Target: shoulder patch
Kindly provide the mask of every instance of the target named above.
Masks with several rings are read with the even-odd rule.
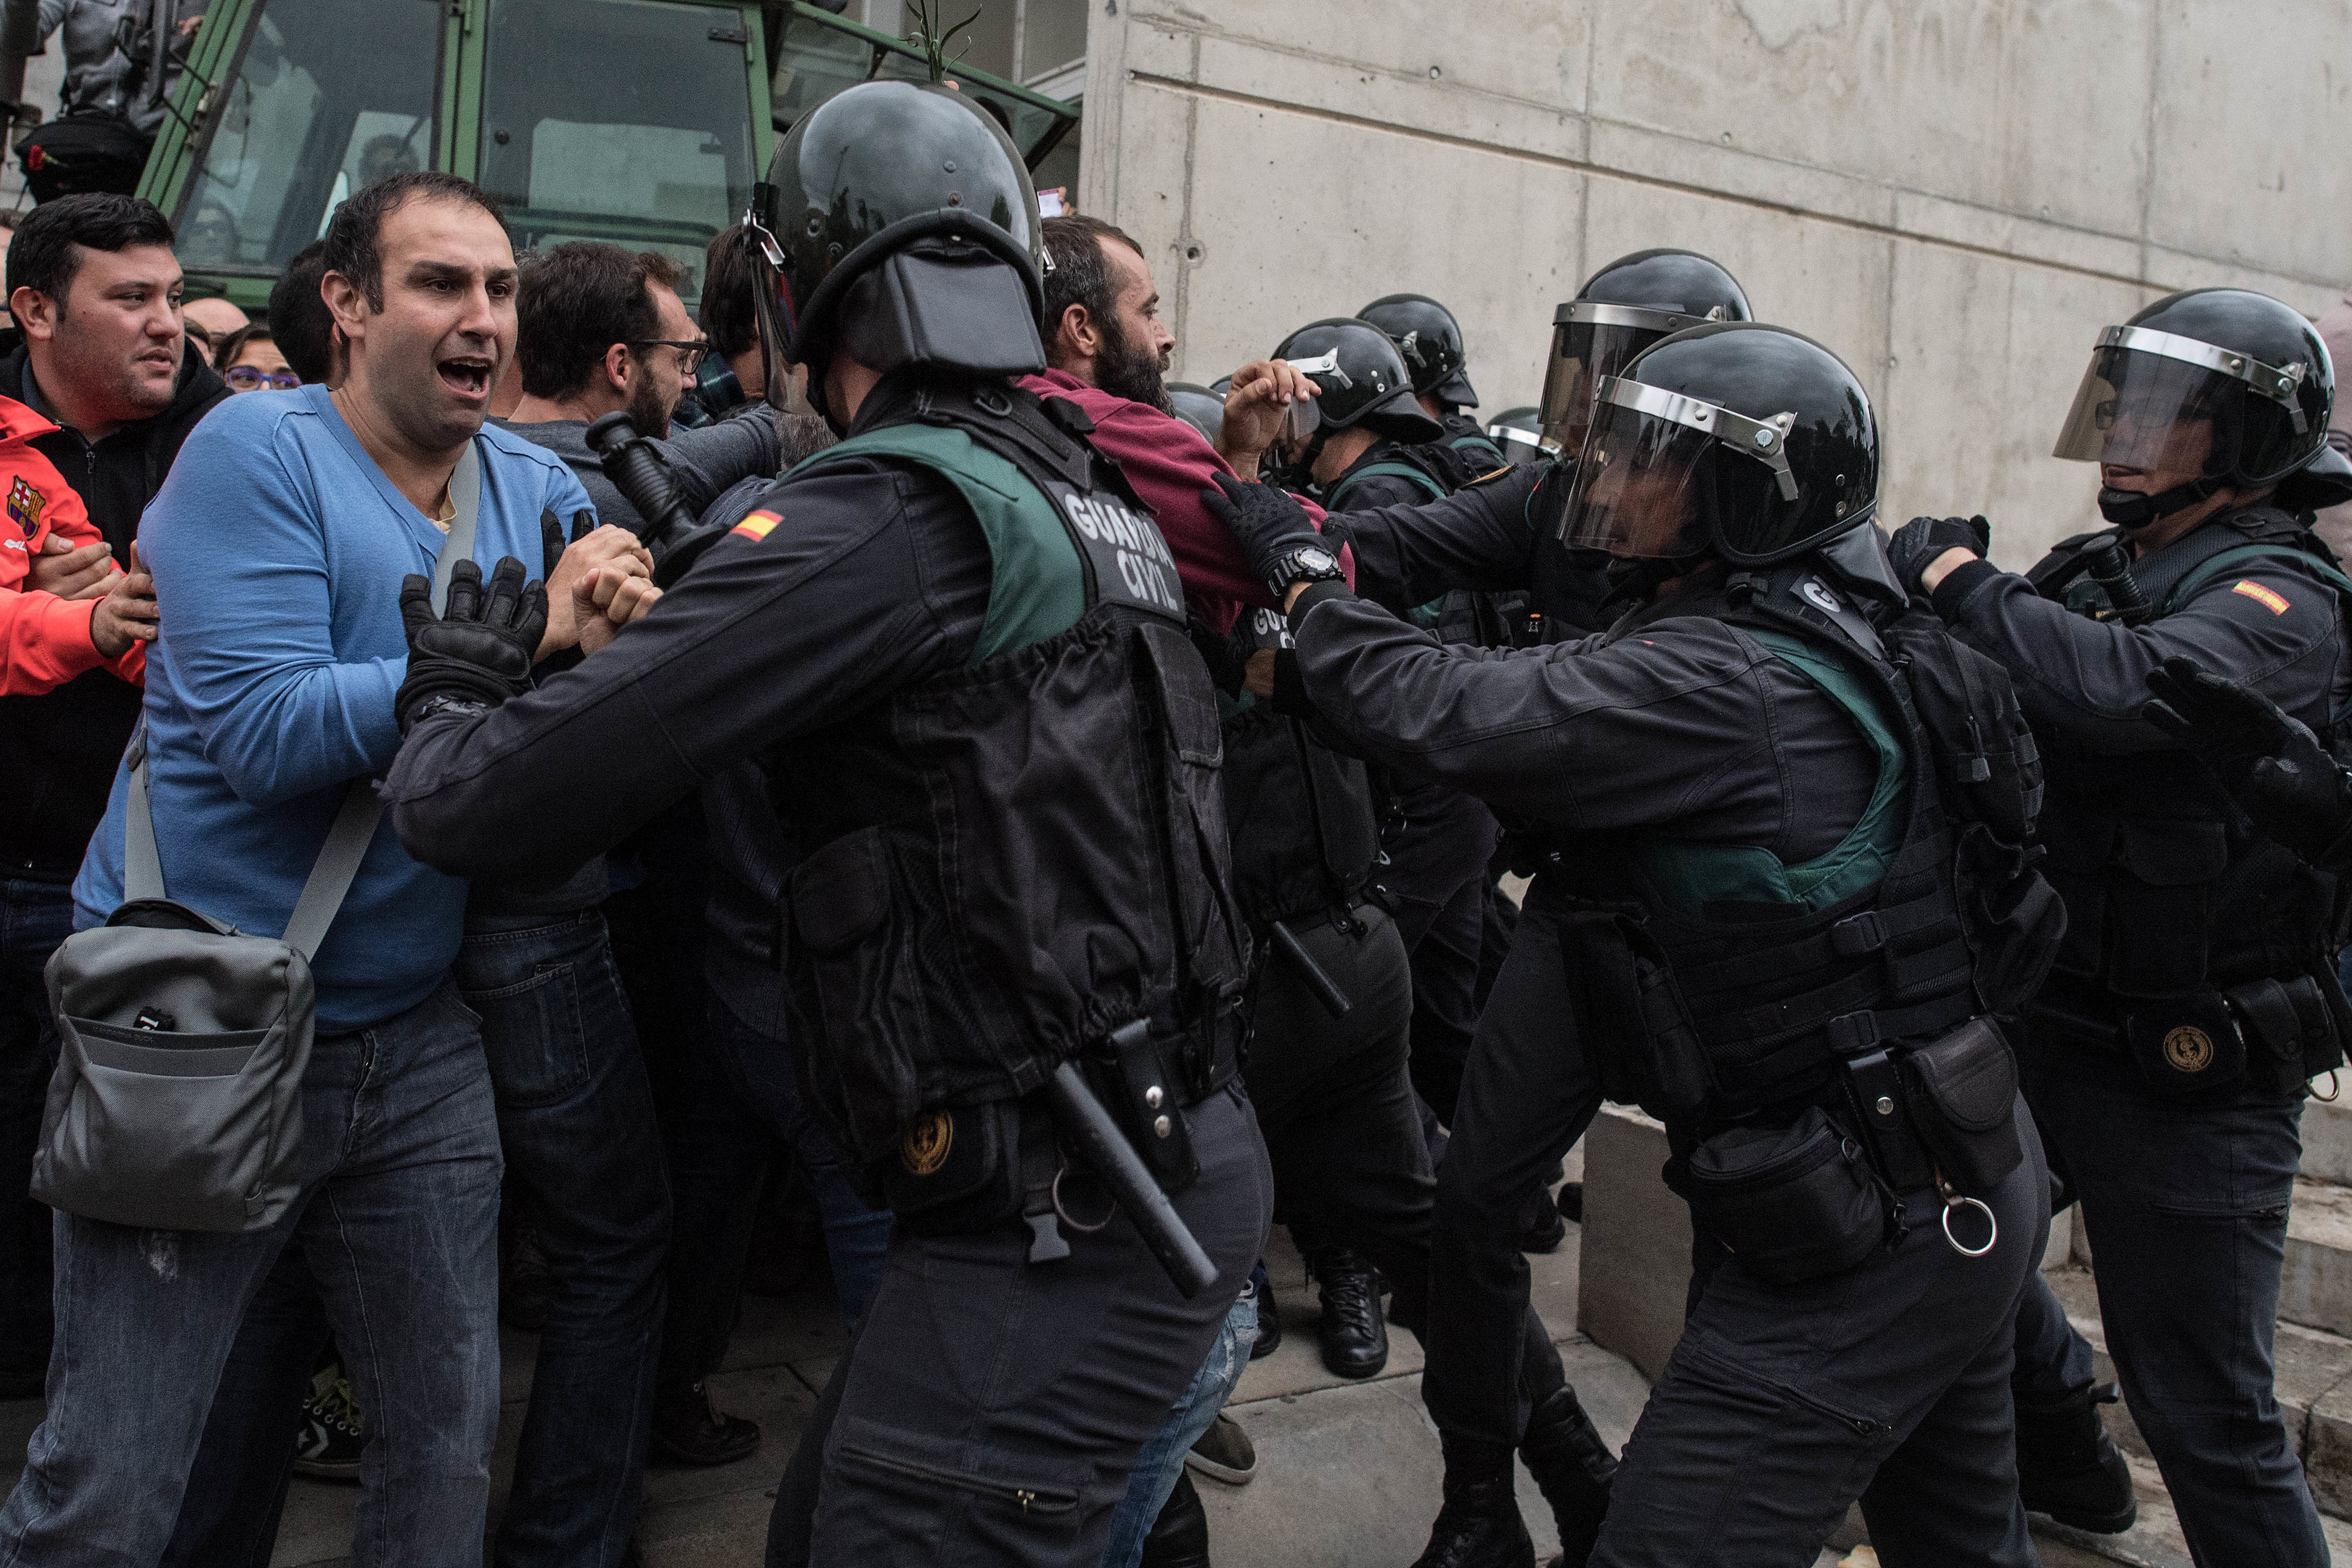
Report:
[[[744,537],[755,541],[763,540],[782,521],[778,514],[762,510],[755,510],[750,513],[730,531],[732,535]]]
[[[1497,480],[1508,476],[1513,472],[1515,465],[1507,463],[1501,467],[1478,476],[1463,488],[1476,488]]]
[[[2241,580],[2233,585],[2231,592],[2253,599],[2275,615],[2284,615],[2290,607],[2290,601],[2270,587],[2246,580]]]

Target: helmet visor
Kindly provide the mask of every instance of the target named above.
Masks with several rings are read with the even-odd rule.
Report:
[[[2238,429],[2249,395],[2280,405],[2282,415],[2295,416],[2300,366],[2285,372],[2201,341],[2144,328],[2115,327],[2102,333],[2053,452],[2061,458],[2107,463],[2152,472],[2201,476],[2229,473],[2235,467]]]
[[[1645,349],[1671,333],[1698,323],[1701,319],[1672,311],[1579,300],[1561,305],[1556,311],[1554,337],[1539,406],[1539,421],[1545,436],[1567,451],[1581,447],[1597,388],[1603,378],[1619,375]]]
[[[1790,416],[1762,421],[1665,389],[1615,377],[1601,381],[1560,527],[1560,540],[1568,548],[1601,550],[1626,559],[1679,559],[1700,555],[1715,548],[1716,518],[1795,503],[1798,490],[1784,451]]]

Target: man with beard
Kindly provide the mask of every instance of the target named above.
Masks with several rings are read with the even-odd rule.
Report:
[[[741,479],[777,474],[782,458],[772,421],[728,419],[697,430],[672,429],[671,417],[709,345],[678,296],[683,274],[672,259],[654,252],[631,253],[603,242],[574,242],[553,247],[525,272],[519,298],[518,362],[525,394],[505,427],[563,458],[578,476],[601,521],[640,531],[643,520],[604,475],[600,460],[584,439],[589,423],[625,409],[638,433],[660,442],[684,501],[697,513]]]

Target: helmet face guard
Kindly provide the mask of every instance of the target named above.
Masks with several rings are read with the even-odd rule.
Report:
[[[1783,413],[1764,420],[1643,383],[1611,376],[1601,381],[1572,487],[1564,506],[1558,537],[1567,548],[1599,550],[1622,560],[1684,560],[1716,552],[1752,564],[1723,545],[1719,520],[1769,507],[1792,510],[1800,504],[1799,486],[1786,454],[1786,439],[1795,416]],[[1809,538],[1774,553],[1775,559],[1815,543]],[[1832,533],[1851,528],[1859,516],[1840,521]]]
[[[2288,448],[2309,429],[2298,395],[2305,370],[2301,363],[2280,368],[2196,339],[2143,327],[2117,326],[2102,332],[2053,452],[2058,458],[2249,484],[2272,483],[2293,467]]]
[[[1620,375],[1642,352],[1670,334],[1721,317],[1720,310],[1702,317],[1668,310],[1578,300],[1557,307],[1552,344],[1538,415],[1543,435],[1565,451],[1581,448],[1598,388],[1603,380]]]

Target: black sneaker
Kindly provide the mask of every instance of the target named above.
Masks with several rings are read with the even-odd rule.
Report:
[[[2096,1385],[2048,1401],[2017,1401],[2015,1428],[2021,1498],[2025,1507],[2080,1531],[2107,1534],[2122,1533],[2136,1522],[2137,1504],[2129,1468],[2105,1428],[2097,1406],[2118,1400],[2116,1384]]]
[[[675,1396],[657,1399],[650,1434],[651,1447],[656,1455],[677,1464],[698,1468],[727,1466],[748,1458],[761,1446],[761,1429],[756,1422],[716,1411],[703,1382],[698,1381]]]
[[[1381,1304],[1381,1278],[1364,1257],[1344,1246],[1320,1248],[1308,1259],[1309,1270],[1319,1285],[1321,1314],[1318,1330],[1323,1363],[1332,1374],[1355,1381],[1377,1376],[1384,1368],[1389,1352],[1388,1334]]]
[[[1257,1463],[1254,1445],[1244,1428],[1223,1412],[1193,1445],[1186,1457],[1187,1467],[1213,1479],[1233,1486],[1245,1485],[1254,1479]]]
[[[339,1360],[316,1371],[301,1408],[302,1423],[296,1438],[295,1471],[313,1479],[356,1483],[362,1475],[360,1459],[363,1439],[362,1417],[353,1387]]]
[[[1278,1310],[1264,1264],[1261,1260],[1253,1268],[1252,1279],[1257,1308],[1257,1338],[1250,1350],[1250,1360],[1255,1361],[1272,1354],[1280,1345],[1283,1336],[1283,1329]]]

